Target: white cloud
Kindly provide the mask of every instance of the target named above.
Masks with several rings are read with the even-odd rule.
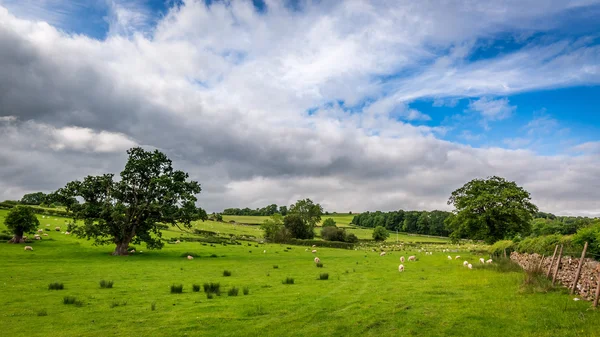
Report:
[[[3,114],[18,116],[23,123],[6,120],[0,135],[0,160],[12,163],[0,168],[0,198],[18,198],[23,191],[55,189],[84,175],[119,170],[124,162],[124,149],[137,143],[158,147],[203,185],[200,203],[213,212],[229,206],[261,206],[267,202],[286,204],[300,197],[312,197],[332,210],[403,209],[445,208],[449,193],[472,178],[500,174],[529,188],[541,209],[559,212],[596,212],[600,188],[591,188],[598,180],[598,158],[586,154],[576,157],[540,156],[528,151],[491,148],[477,149],[438,139],[446,129],[430,125],[432,117],[410,106],[413,99],[434,98],[451,107],[461,97],[485,97],[471,103],[488,121],[505,118],[515,111],[506,99],[487,98],[543,88],[600,83],[598,47],[571,40],[532,45],[515,52],[476,62],[465,61],[476,39],[508,31],[542,31],[559,28],[560,21],[552,19],[574,5],[559,1],[472,3],[391,2],[384,7],[368,2],[308,2],[302,12],[291,12],[276,1],[267,1],[268,11],[256,14],[250,2],[236,1],[208,6],[202,1],[188,1],[159,20],[155,29],[148,31],[143,10],[115,5],[108,38],[100,41],[77,35],[67,35],[50,25],[19,19],[0,6],[0,47],[0,79]],[[321,107],[309,116],[306,110]]]

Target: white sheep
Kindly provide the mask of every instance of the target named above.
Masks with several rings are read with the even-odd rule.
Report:
[[[464,261],[463,264],[463,266],[466,266],[464,267],[468,266],[469,262],[468,264],[468,261]]]
[[[59,227],[55,227],[56,232],[57,231],[60,231],[62,229]]]
[[[489,264],[490,264],[494,261],[491,259],[490,259],[485,262]]]
[[[484,264],[485,262],[484,258],[481,258],[479,259],[480,263]]]
[[[263,250],[263,253],[266,253],[266,250]]]
[[[312,248],[315,248],[316,246],[317,245],[312,245]]]
[[[187,257],[188,260],[192,260],[195,258],[193,256],[189,255]]]
[[[43,236],[48,236],[48,234],[44,233]]]
[[[312,250],[312,253],[317,253],[317,250]]]
[[[70,232],[67,231],[63,234],[67,235],[70,235]]]
[[[38,229],[37,231],[38,233],[42,233],[43,231],[43,229]]]
[[[416,257],[414,256],[409,256],[408,259],[408,261],[416,261]]]
[[[468,264],[468,268],[471,269],[472,269],[473,265],[472,267],[472,264]]]
[[[460,259],[460,256],[456,256],[455,259]]]
[[[180,242],[180,240],[176,240],[175,243],[175,244],[179,244]]]
[[[314,261],[316,264],[320,263],[320,260],[317,256],[316,258],[315,256]]]
[[[135,249],[131,249],[133,250],[129,251],[129,253],[135,253]]]
[[[405,260],[404,256],[401,256],[400,258],[400,262],[403,263],[405,262]]]
[[[380,256],[385,256],[386,254],[386,252],[382,252],[381,251]]]
[[[398,270],[400,271],[398,272],[403,272],[404,270],[404,265],[402,264],[400,264]]]
[[[452,257],[450,256],[446,257],[450,260],[452,260]]]
[[[24,249],[26,251],[28,250],[32,251],[34,249],[30,246],[25,246]]]

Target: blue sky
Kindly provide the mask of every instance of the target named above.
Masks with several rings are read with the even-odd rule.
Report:
[[[600,0],[538,0],[479,2],[456,0],[441,2],[411,1],[263,0],[220,1],[216,0],[0,0],[0,86],[12,89],[0,93],[0,155],[13,165],[0,168],[0,199],[15,198],[26,192],[59,188],[67,179],[104,170],[119,171],[126,148],[136,145],[162,149],[204,185],[200,201],[211,212],[228,207],[261,207],[268,203],[288,204],[301,197],[310,197],[332,210],[446,209],[449,193],[471,179],[498,174],[525,186],[541,209],[561,214],[600,215]],[[43,155],[46,165],[41,168],[26,161]]]

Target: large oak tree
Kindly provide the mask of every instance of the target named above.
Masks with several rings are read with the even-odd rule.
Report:
[[[163,246],[161,228],[168,224],[179,227],[191,228],[191,222],[198,219],[206,220],[207,216],[205,211],[195,205],[197,198],[194,196],[202,191],[197,181],[189,181],[187,172],[173,170],[171,160],[158,150],[152,152],[136,147],[127,151],[129,157],[124,169],[120,174],[120,180],[115,182],[113,174],[86,177],[81,181],[73,181],[54,193],[50,198],[62,202],[73,215],[74,221],[70,226],[73,233],[79,236],[94,240],[97,245],[112,244],[116,245],[113,255],[127,255],[129,244],[147,243],[148,248],[158,249]]]
[[[527,234],[530,230],[530,223],[538,209],[531,201],[530,193],[514,182],[508,181],[500,177],[494,176],[487,179],[474,179],[452,193],[447,204],[455,206],[454,215],[447,219],[449,227],[454,230],[450,237],[455,239],[464,238],[483,240],[490,243],[519,234]]]
[[[9,242],[17,244],[19,243],[23,243],[24,241],[23,237],[24,233],[34,233],[39,226],[39,221],[34,213],[32,208],[24,206],[18,205],[10,210],[4,222],[8,229],[12,232],[14,236]]]

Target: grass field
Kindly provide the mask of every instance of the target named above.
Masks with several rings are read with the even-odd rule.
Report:
[[[141,245],[136,254],[125,257],[111,257],[112,246],[95,247],[88,241],[51,231],[46,239],[32,243],[34,251],[23,251],[23,245],[0,244],[0,286],[2,290],[0,321],[4,336],[97,336],[118,335],[141,336],[352,336],[592,336],[597,335],[600,312],[590,309],[590,302],[576,302],[562,291],[539,294],[521,293],[523,272],[502,272],[486,269],[469,270],[462,267],[462,259],[473,261],[479,258],[462,251],[460,260],[448,260],[445,254],[436,252],[431,256],[409,251],[394,251],[383,257],[369,248],[354,250],[315,248],[325,267],[316,269],[313,255],[303,247],[252,243],[241,241],[242,245],[205,245],[195,242],[165,245],[164,250],[148,251]],[[224,293],[209,300],[203,292],[192,292],[192,285],[218,281]],[[399,255],[417,254],[418,262],[405,263],[406,272],[398,273]],[[64,218],[41,219],[42,227],[64,224]],[[64,296],[72,296],[81,302],[81,306],[63,304]],[[114,289],[100,289],[100,280],[114,280]],[[172,284],[183,284],[183,294],[170,294]],[[47,290],[51,282],[64,283],[64,290]],[[239,296],[227,296],[230,287],[239,287]],[[329,273],[329,280],[318,280],[320,273]],[[294,278],[294,284],[281,284],[286,277]],[[192,260],[184,258],[189,252],[198,256]],[[223,277],[223,270],[231,270],[231,277]],[[179,232],[169,231],[166,236],[178,236]],[[249,295],[243,295],[243,287],[249,288]],[[0,210],[0,223],[6,213]]]

